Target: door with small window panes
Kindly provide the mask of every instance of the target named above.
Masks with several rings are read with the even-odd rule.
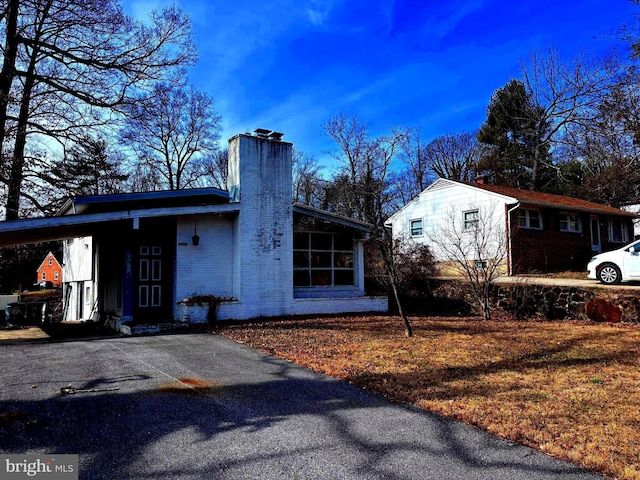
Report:
[[[136,298],[134,316],[136,320],[153,322],[166,320],[169,314],[168,300],[170,273],[167,248],[163,245],[149,243],[145,243],[138,246],[134,261],[136,286]]]

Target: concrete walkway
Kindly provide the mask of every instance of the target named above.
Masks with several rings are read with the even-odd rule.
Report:
[[[114,338],[89,341],[0,344],[0,453],[63,453],[80,455],[80,479],[306,479],[389,479],[472,479],[595,479],[600,477],[516,443],[501,440],[474,428],[409,406],[390,403],[378,396],[212,334],[187,334],[145,337]]]

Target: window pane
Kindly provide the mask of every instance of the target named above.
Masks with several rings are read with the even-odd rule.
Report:
[[[312,270],[311,273],[311,282],[312,286],[331,286],[331,270]]]
[[[332,236],[329,234],[317,234],[313,233],[315,234],[311,234],[311,250],[332,250]]]
[[[307,233],[294,233],[294,241],[293,248],[296,249],[305,249],[305,250],[309,248],[309,242],[308,244],[309,234]]]
[[[411,234],[413,236],[419,236],[423,234],[423,227],[422,220],[412,220],[410,224]]]
[[[334,237],[334,250],[340,250],[353,251],[353,239],[351,236],[341,235],[336,234]]]
[[[530,210],[528,211],[529,217],[529,227],[532,228],[540,228],[540,223],[539,212],[535,210]]]
[[[310,281],[309,270],[298,270],[294,272],[294,287],[306,287],[310,286]]]
[[[354,270],[336,270],[334,273],[334,285],[354,285]]]
[[[464,222],[464,228],[467,229],[477,228],[479,216],[479,214],[477,210],[472,211],[464,212],[463,216]]]
[[[331,259],[332,255],[331,252],[312,252],[311,257],[311,268],[318,267],[331,267]]]
[[[527,218],[526,211],[519,211],[517,216],[518,226],[522,227],[526,227],[527,225]]]
[[[309,267],[309,257],[308,252],[294,252],[293,255],[293,264],[294,268],[305,268]]]
[[[353,254],[349,253],[334,253],[334,267],[341,268],[353,268]]]

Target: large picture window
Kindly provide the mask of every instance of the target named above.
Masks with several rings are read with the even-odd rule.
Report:
[[[353,238],[348,235],[333,233],[321,233],[295,232],[294,237],[293,266],[294,270],[294,287],[337,286],[351,286],[355,285],[354,274],[354,255]]]

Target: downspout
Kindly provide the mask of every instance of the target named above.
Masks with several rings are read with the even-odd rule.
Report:
[[[507,210],[507,237],[508,259],[508,274],[510,277],[513,273],[513,262],[512,247],[511,224],[511,213],[521,206],[518,201],[513,207]]]

